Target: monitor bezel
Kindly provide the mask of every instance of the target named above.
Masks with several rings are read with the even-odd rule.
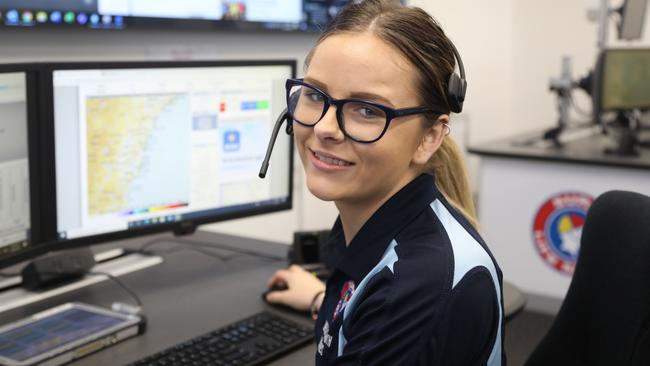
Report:
[[[49,243],[46,250],[63,250],[83,246],[94,245],[113,241],[166,232],[178,232],[191,231],[200,225],[288,210],[292,209],[294,196],[293,187],[294,153],[294,146],[292,137],[289,143],[288,199],[284,203],[266,206],[259,206],[236,212],[222,213],[190,220],[170,223],[163,223],[124,230],[81,237],[61,239],[58,232],[57,217],[55,140],[53,72],[60,70],[124,69],[151,68],[251,67],[258,66],[288,66],[291,70],[291,78],[296,76],[297,60],[284,59],[282,60],[232,60],[202,61],[147,61],[113,62],[53,63],[42,66],[41,91],[46,97],[42,98],[41,108],[44,112],[43,136],[48,136],[41,142],[44,161],[42,175],[48,179],[44,184],[43,198],[44,196],[43,214],[50,219],[43,224],[45,236]]]
[[[0,268],[4,268],[34,257],[40,255],[45,238],[43,230],[42,190],[41,161],[40,140],[41,142],[40,117],[38,85],[39,64],[33,63],[13,63],[9,64],[0,64],[0,74],[25,73],[27,126],[28,161],[30,208],[30,229],[29,246],[19,251],[0,256]]]

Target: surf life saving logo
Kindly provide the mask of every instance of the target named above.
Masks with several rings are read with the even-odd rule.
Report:
[[[335,321],[340,313],[344,310],[346,306],[353,294],[355,289],[355,285],[353,281],[347,281],[343,286],[340,293],[340,298],[334,311],[333,317],[333,321]]]
[[[533,226],[534,244],[542,259],[553,268],[559,272],[571,275],[574,271],[580,247],[580,239],[587,212],[593,201],[593,197],[587,194],[579,192],[564,192],[555,195],[546,200],[536,213]]]

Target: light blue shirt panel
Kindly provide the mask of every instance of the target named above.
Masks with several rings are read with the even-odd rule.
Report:
[[[454,255],[454,276],[452,288],[454,288],[470,270],[478,266],[482,266],[488,269],[494,283],[498,302],[501,305],[501,290],[495,265],[490,256],[479,242],[461,225],[440,200],[436,200],[431,203],[431,207],[445,229],[450,240]],[[502,322],[499,321],[497,336],[487,364],[489,366],[493,365],[498,366],[502,366],[502,352],[501,348],[502,342]],[[499,319],[502,319],[502,310],[499,304]]]

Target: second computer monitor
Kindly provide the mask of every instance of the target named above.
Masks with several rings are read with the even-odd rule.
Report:
[[[611,49],[603,52],[601,56],[600,67],[597,73],[597,83],[600,88],[600,104],[599,108],[601,111],[614,110],[645,109],[650,108],[650,49]]]
[[[268,178],[263,180],[257,176],[275,120],[285,107],[284,81],[295,74],[295,61],[273,61],[269,62],[208,62],[69,65],[53,66],[52,73],[56,194],[56,233],[58,239],[107,238],[173,228],[183,223],[198,224],[291,208],[292,139],[278,139]]]
[[[28,152],[28,124],[27,89],[27,73],[17,69],[13,71],[0,70],[0,262],[27,250],[31,243],[30,238],[31,225],[30,220],[30,194]]]

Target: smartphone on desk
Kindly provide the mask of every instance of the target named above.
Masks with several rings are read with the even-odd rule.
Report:
[[[23,366],[40,365],[55,366],[62,365],[109,346],[123,340],[137,335],[144,331],[144,321],[140,316],[133,314],[125,314],[91,305],[76,302],[65,304],[43,311],[21,320],[0,327],[0,365],[11,366]]]

